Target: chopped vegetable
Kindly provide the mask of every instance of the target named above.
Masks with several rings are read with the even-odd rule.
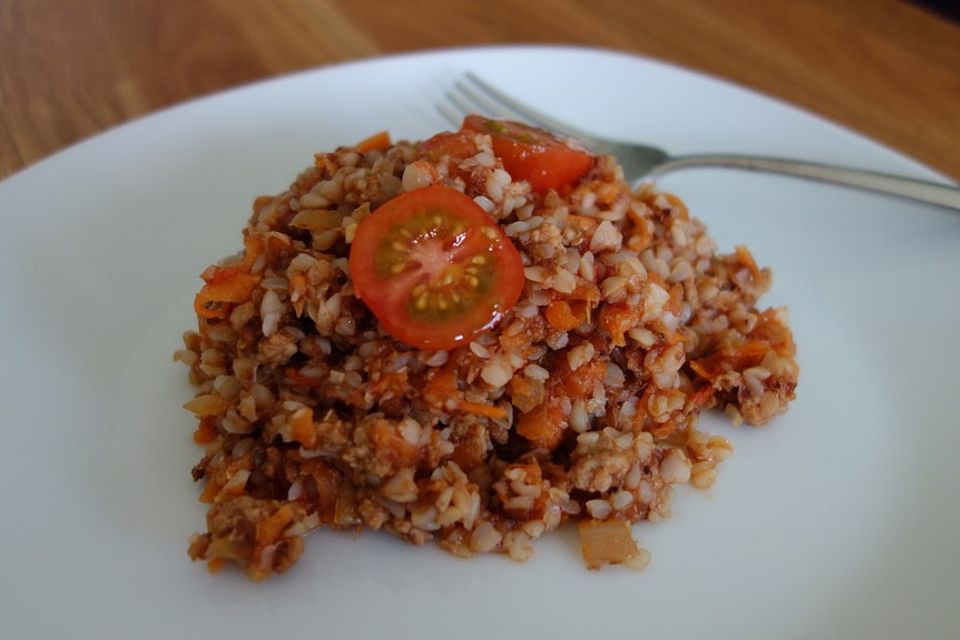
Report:
[[[294,439],[307,448],[310,449],[314,447],[316,442],[316,433],[313,422],[313,410],[309,408],[301,408],[291,416],[290,422]]]
[[[436,135],[423,142],[420,146],[421,152],[432,162],[437,163],[446,157],[458,160],[462,160],[475,155],[479,150],[472,134],[462,132],[443,132]]]
[[[643,312],[642,308],[635,305],[629,305],[625,303],[605,304],[600,312],[599,321],[600,327],[609,334],[613,345],[620,347],[626,346],[626,333],[640,322]]]
[[[708,356],[691,362],[689,367],[701,377],[710,380],[730,370],[742,371],[750,367],[758,365],[766,354],[771,351],[771,347],[766,341],[750,341],[738,346],[722,349]]]
[[[375,455],[381,459],[388,461],[398,466],[408,466],[416,463],[418,455],[417,447],[405,439],[396,428],[386,421],[379,421],[371,431],[371,439]]]
[[[565,357],[551,371],[545,400],[540,404],[518,418],[516,425],[517,432],[538,448],[555,449],[561,442],[567,432],[568,421],[559,399],[565,397],[572,401],[585,399],[594,393],[594,388],[604,377],[606,370],[605,362],[597,358],[579,366],[575,372],[571,370]]]
[[[557,447],[562,439],[567,426],[565,417],[558,402],[547,400],[518,418],[516,428],[518,433],[531,442],[532,446],[539,448],[553,449]]]
[[[305,209],[297,213],[289,222],[289,226],[312,231],[321,231],[339,228],[343,221],[344,216],[336,211],[323,210],[319,209]]]
[[[248,235],[244,240],[245,250],[242,258],[225,265],[211,265],[200,276],[207,283],[195,297],[194,308],[200,318],[211,319],[228,317],[233,305],[247,301],[260,281],[259,277],[249,273],[263,251],[262,244],[258,238]]]
[[[357,151],[364,153],[375,150],[385,150],[391,146],[391,141],[388,131],[384,130],[374,134],[360,142],[356,146]]]
[[[414,347],[436,350],[447,349],[469,342],[472,337],[496,324],[503,313],[516,303],[524,284],[523,266],[518,251],[493,219],[471,199],[453,188],[436,185],[416,189],[389,200],[359,224],[351,249],[348,266],[358,295],[392,336]]]
[[[283,505],[272,514],[256,524],[256,540],[258,545],[267,545],[272,544],[279,540],[286,526],[293,520],[294,514],[292,508],[288,505]]]
[[[605,564],[615,564],[626,563],[630,564],[645,555],[642,550],[638,548],[632,537],[630,529],[626,522],[619,520],[583,520],[578,523],[583,558],[588,568],[594,570],[598,569]]]
[[[211,442],[216,439],[217,435],[216,425],[213,418],[208,416],[204,418],[199,422],[198,426],[193,435],[194,442],[198,444],[205,444]]]
[[[200,318],[224,318],[228,316],[232,304],[241,303],[249,300],[253,291],[259,283],[259,278],[252,275],[234,272],[224,277],[218,277],[204,286],[195,298],[194,309]]]
[[[458,409],[465,413],[495,419],[501,419],[506,417],[506,411],[496,406],[480,403],[461,401],[458,404]]]
[[[761,271],[750,251],[745,245],[738,245],[735,247],[738,260],[749,269],[754,279],[759,280],[761,276]]]
[[[585,302],[579,301],[571,303],[564,300],[555,300],[548,305],[545,312],[547,321],[556,329],[560,331],[569,331],[585,323],[589,318],[589,308]]]
[[[514,179],[529,181],[532,191],[539,192],[566,187],[580,180],[595,165],[595,157],[587,152],[570,146],[550,132],[517,122],[490,119],[479,115],[468,115],[461,128],[492,135],[494,153],[500,158],[506,170]]]

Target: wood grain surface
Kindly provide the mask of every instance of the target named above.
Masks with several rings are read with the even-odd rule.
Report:
[[[293,70],[395,52],[466,45],[531,42],[595,45],[632,51],[711,73],[789,101],[879,140],[955,178],[960,178],[960,25],[915,6],[891,0],[392,0],[0,0],[0,178],[77,141],[137,116],[183,100]]]

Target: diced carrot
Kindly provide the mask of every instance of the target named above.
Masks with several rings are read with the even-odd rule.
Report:
[[[792,334],[788,327],[783,324],[777,316],[775,309],[767,309],[760,314],[757,325],[749,335],[751,339],[767,341],[777,354],[784,357],[792,357],[796,351],[795,345]]]
[[[270,204],[276,198],[273,196],[266,195],[262,195],[255,198],[252,204],[252,212],[255,214],[259,212],[262,208]]]
[[[662,194],[672,208],[678,211],[678,216],[684,220],[689,220],[689,212],[687,207],[681,199],[675,195],[670,193]]]
[[[244,240],[245,249],[243,259],[223,265],[211,265],[201,274],[201,278],[208,284],[223,283],[231,280],[238,275],[249,273],[256,260],[263,251],[259,237],[248,235]]]
[[[529,411],[544,401],[546,390],[544,383],[540,381],[535,381],[523,376],[515,376],[510,380],[511,403],[523,412]]]
[[[769,343],[762,341],[750,341],[742,344],[734,348],[731,352],[736,356],[745,359],[761,359],[770,349]]]
[[[459,396],[459,392],[457,388],[457,382],[456,367],[452,361],[440,369],[432,379],[427,382],[423,395],[426,400],[431,403],[437,405],[443,405],[447,399],[455,399]]]
[[[564,300],[555,300],[547,306],[545,314],[549,324],[559,331],[569,331],[583,324],[588,318],[588,306],[583,302],[576,302],[572,304]]]
[[[566,296],[569,301],[583,301],[587,303],[587,312],[588,318],[592,308],[602,298],[600,290],[596,283],[579,277],[576,287],[572,293]]]
[[[529,412],[521,415],[517,423],[517,432],[535,446],[550,449],[556,448],[562,439],[567,424],[562,411],[557,403],[548,400]]]
[[[294,519],[294,511],[290,506],[285,504],[272,514],[266,518],[258,522],[256,526],[256,540],[258,545],[268,545],[278,541],[287,525]]]
[[[625,334],[639,323],[642,312],[638,307],[621,303],[605,305],[600,313],[599,322],[601,328],[610,334],[614,346],[626,346]]]
[[[418,448],[406,440],[393,425],[384,420],[376,423],[372,429],[370,436],[374,446],[376,458],[382,457],[401,467],[413,465],[417,462],[418,454]]]
[[[726,348],[702,358],[690,362],[691,369],[700,376],[710,381],[728,370],[742,371],[752,366],[756,366],[771,349],[769,343],[762,341],[752,341],[730,348]]]
[[[288,222],[288,226],[313,232],[321,232],[333,229],[339,229],[344,218],[343,214],[335,210],[323,209],[302,209]]]
[[[588,397],[593,394],[596,383],[602,380],[606,371],[606,365],[601,359],[595,359],[581,365],[575,371],[571,371],[566,358],[562,358],[550,372],[549,387],[547,391],[547,399],[520,416],[517,420],[517,432],[532,443],[536,447],[554,449],[560,444],[567,426],[567,420],[557,399],[564,395],[572,401]]]
[[[207,283],[217,283],[227,281],[241,272],[237,265],[211,265],[202,272],[200,278]]]
[[[225,559],[219,555],[215,557],[211,558],[207,561],[207,568],[210,573],[215,575],[219,573],[225,563]]]
[[[500,419],[506,417],[506,412],[501,408],[487,404],[471,402],[461,400],[458,404],[458,410],[474,415],[496,419]]]
[[[580,366],[576,371],[568,372],[562,378],[563,386],[568,396],[572,399],[587,398],[593,394],[596,383],[602,380],[606,372],[606,364],[600,359],[595,359]]]
[[[205,444],[211,442],[216,438],[217,434],[216,428],[214,422],[209,416],[201,420],[193,435],[194,442],[201,444]]]
[[[355,148],[358,152],[365,153],[375,150],[385,150],[391,145],[391,141],[388,131],[384,130],[376,133],[358,143]]]
[[[759,279],[761,275],[761,271],[751,253],[747,247],[743,245],[737,245],[735,248],[737,257],[740,262],[750,270],[755,280]]]
[[[531,485],[536,485],[541,483],[543,478],[542,469],[540,465],[536,462],[528,462],[530,463],[518,464],[512,464],[508,466],[508,469],[522,469],[525,475],[524,484]]]
[[[404,369],[403,371],[389,372],[384,373],[373,384],[371,391],[379,396],[389,393],[396,395],[402,396],[405,391],[408,387],[408,374]]]
[[[218,483],[210,479],[207,482],[199,498],[200,501],[208,504],[213,502],[219,494],[223,487]]]
[[[465,413],[496,419],[506,418],[506,411],[491,405],[460,400],[461,394],[457,386],[457,371],[455,363],[451,362],[444,366],[426,383],[423,393],[423,397],[432,404],[439,406],[444,405],[447,400],[453,400],[457,402],[457,409]]]
[[[254,265],[257,259],[263,252],[263,245],[259,236],[247,235],[244,239],[245,252],[244,253],[244,258],[240,266],[244,272],[249,273]]]
[[[244,494],[246,483],[246,479],[241,482],[231,483],[230,481],[225,485],[221,491],[224,496],[239,496]],[[234,476],[230,476],[232,481]]]
[[[634,232],[627,237],[625,241],[625,247],[632,251],[640,252],[648,248],[652,243],[653,235],[651,229],[648,225],[648,221],[631,216],[635,221]]]
[[[196,296],[194,306],[196,312],[200,318],[226,318],[229,314],[229,308],[223,305],[242,303],[249,300],[254,290],[258,286],[259,278],[248,274],[233,272],[228,277],[218,278],[207,283]]]
[[[313,410],[307,406],[296,411],[290,418],[290,422],[294,439],[308,449],[312,449],[316,443],[316,432],[313,421]]]
[[[690,361],[690,368],[699,376],[707,380],[711,380],[723,372],[714,366],[719,363],[708,358],[698,360]]]
[[[468,472],[484,463],[487,451],[485,447],[480,444],[480,440],[471,439],[458,444],[449,458],[458,465],[464,472]]]
[[[471,446],[471,443],[459,443],[455,448],[449,459],[464,471],[467,472],[477,467],[483,461],[475,455],[475,447]]]

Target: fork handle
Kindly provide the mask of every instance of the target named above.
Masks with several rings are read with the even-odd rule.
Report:
[[[817,181],[854,187],[944,207],[960,212],[960,188],[938,183],[883,173],[819,163],[770,157],[723,154],[698,154],[672,157],[651,171],[648,177],[653,178],[661,176],[666,173],[685,168],[706,167],[734,168],[787,175]]]

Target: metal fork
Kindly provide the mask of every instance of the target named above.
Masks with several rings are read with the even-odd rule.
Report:
[[[441,114],[457,128],[465,114],[478,112],[501,118],[519,120],[579,140],[595,152],[615,155],[623,168],[625,177],[631,184],[653,180],[669,172],[687,168],[702,167],[732,168],[780,174],[863,189],[948,208],[955,213],[960,212],[960,188],[933,182],[878,172],[807,161],[770,157],[733,154],[698,154],[671,156],[664,150],[650,145],[631,144],[600,138],[557,120],[520,102],[469,71],[462,80],[456,82],[446,96],[459,115],[446,104],[437,105]]]

